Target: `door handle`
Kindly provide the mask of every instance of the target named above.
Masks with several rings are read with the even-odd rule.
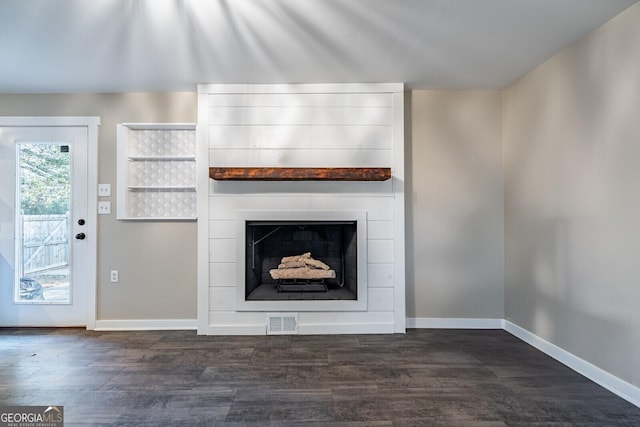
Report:
[[[76,234],[75,238],[78,240],[84,240],[86,237],[85,233],[81,232],[77,234]]]

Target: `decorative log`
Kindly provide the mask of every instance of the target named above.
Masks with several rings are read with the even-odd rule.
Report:
[[[362,168],[358,167],[346,168],[284,168],[274,167],[270,168],[240,167],[209,167],[209,174],[210,178],[216,180],[245,180],[268,181],[294,181],[298,180],[317,181],[384,181],[391,178],[391,168]]]
[[[325,270],[330,270],[330,267],[326,264],[321,261],[310,258],[301,258],[301,261],[305,264],[313,268]]]
[[[270,272],[271,277],[275,280],[282,279],[333,279],[337,276],[334,270],[327,270],[307,268],[294,268],[292,269],[271,269]]]
[[[286,269],[299,268],[303,268],[307,265],[301,260],[299,261],[293,261],[279,264],[277,269]]]
[[[300,261],[301,258],[311,258],[311,253],[307,252],[301,255],[289,256],[287,256],[282,258],[281,260],[281,264],[286,264],[290,262],[295,262]]]

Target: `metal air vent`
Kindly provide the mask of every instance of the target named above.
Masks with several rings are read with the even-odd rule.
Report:
[[[269,313],[267,316],[267,335],[273,335],[296,334],[298,333],[298,313]]]

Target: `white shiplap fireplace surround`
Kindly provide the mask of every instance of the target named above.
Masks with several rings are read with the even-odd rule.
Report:
[[[302,85],[199,85],[198,90],[197,156],[198,172],[198,333],[213,335],[265,335],[268,331],[268,319],[273,316],[295,316],[297,334],[405,333],[404,189],[404,89],[402,84],[306,84]],[[244,301],[245,220],[357,220],[358,258],[358,292],[356,301]],[[281,180],[216,180],[208,178],[210,168],[391,168],[391,178],[385,181]]]

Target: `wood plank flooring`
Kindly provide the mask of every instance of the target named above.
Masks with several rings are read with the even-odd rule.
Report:
[[[409,330],[406,335],[274,336],[242,337],[198,337],[194,331],[94,332],[77,329],[22,329],[0,329],[0,405],[64,405],[66,426],[81,425],[183,426],[201,425],[230,426],[640,426],[640,410],[502,330]]]

